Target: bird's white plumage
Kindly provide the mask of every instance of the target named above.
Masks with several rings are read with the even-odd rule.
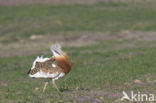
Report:
[[[55,69],[56,65],[52,63],[52,67],[54,67]]]
[[[56,45],[52,45],[50,48],[54,56],[57,57],[55,56],[59,57],[63,56],[62,53],[61,46],[58,44],[54,44]]]
[[[56,72],[52,74],[46,73],[41,70],[40,71],[36,73],[33,75],[29,74],[30,77],[41,78],[54,78],[58,77],[60,73]]]
[[[60,75],[56,77],[53,79],[56,80],[64,76],[66,74],[62,72],[63,73],[58,74]]]
[[[52,78],[56,80],[59,78],[64,76],[65,74],[64,73],[60,73],[56,72],[51,74],[50,73],[46,73],[41,70],[40,71],[33,75],[29,74],[30,77],[41,78]]]

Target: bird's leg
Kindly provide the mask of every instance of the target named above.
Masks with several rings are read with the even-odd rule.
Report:
[[[45,90],[47,86],[49,83],[50,82],[45,82],[43,90],[44,93],[45,91]]]
[[[52,79],[52,83],[57,90],[59,93],[60,91],[55,83],[55,81],[56,80]]]
[[[44,93],[46,89],[46,88],[49,83],[49,81],[45,82],[43,90]]]

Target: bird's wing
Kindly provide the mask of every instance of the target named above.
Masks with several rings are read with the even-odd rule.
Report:
[[[60,72],[61,68],[58,66],[57,65],[55,61],[55,59],[50,59],[52,60],[48,60],[44,62],[43,61],[41,68],[40,68],[43,72],[51,74],[56,72]]]
[[[36,62],[35,68],[30,71],[29,75],[30,77],[41,78],[57,78],[61,73],[62,69],[58,66],[57,66],[55,62],[55,58],[51,58],[43,62]]]
[[[62,69],[55,64],[55,62],[47,62],[44,64],[45,65],[41,67],[39,72],[39,76],[37,77],[42,78],[57,78],[61,73]]]
[[[51,58],[50,58],[43,62],[38,62],[40,61],[35,62],[34,69],[30,69],[28,72],[28,74],[34,75],[35,74],[44,68],[48,68],[45,66],[48,66],[49,63],[49,66],[51,62],[51,64],[55,62],[55,58],[53,57]]]

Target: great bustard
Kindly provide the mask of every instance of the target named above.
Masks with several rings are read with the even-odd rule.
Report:
[[[55,83],[55,80],[59,79],[59,78],[64,76],[68,73],[70,72],[72,65],[72,64],[66,53],[61,50],[61,46],[58,44],[54,44],[53,46],[52,44],[50,48],[53,54],[53,56],[49,58],[43,58],[43,56],[39,57],[37,57],[35,61],[33,63],[32,67],[28,72],[29,76],[33,78],[47,78],[52,81],[53,86],[59,91],[60,91]],[[44,86],[43,91],[44,92],[46,88],[49,83],[49,81],[45,82]]]

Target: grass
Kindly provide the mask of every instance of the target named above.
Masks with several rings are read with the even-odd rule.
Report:
[[[139,79],[147,83],[147,75],[150,80],[153,80],[155,76],[154,76],[156,71],[155,64],[156,59],[154,59],[156,50],[155,48],[150,48],[146,46],[135,48],[137,47],[130,48],[126,48],[119,50],[113,50],[113,47],[106,47],[110,44],[103,42],[103,43],[90,46],[82,47],[76,47],[64,48],[69,54],[73,62],[73,68],[71,72],[64,78],[57,80],[57,84],[60,88],[69,90],[68,92],[64,91],[63,93],[59,94],[51,85],[47,87],[46,93],[42,93],[43,83],[47,80],[39,79],[30,79],[26,73],[31,66],[32,61],[34,60],[37,55],[20,57],[0,57],[1,65],[0,79],[1,83],[0,94],[0,99],[2,103],[9,102],[35,103],[37,102],[41,103],[45,102],[48,103],[52,102],[56,103],[61,102],[81,102],[76,99],[84,96],[89,95],[90,91],[96,90],[108,90],[112,95],[116,93],[122,93],[119,91],[126,90],[132,90],[136,91],[139,90],[145,92],[149,91],[156,94],[156,89],[151,85],[139,86],[136,84],[134,84],[134,80]],[[116,98],[109,98],[104,96],[107,100],[109,102],[113,101]],[[124,83],[128,83],[127,82],[131,85],[128,88],[124,87]],[[86,102],[90,102],[93,100],[91,99],[84,101]],[[119,45],[126,42],[125,41],[117,44]],[[106,49],[110,51],[102,52]],[[39,90],[35,91],[35,88],[39,88]],[[80,87],[80,90],[75,89]],[[122,88],[116,88],[120,86]],[[82,87],[85,90],[81,90]],[[101,102],[105,100],[104,98]],[[50,54],[46,55],[49,56]],[[115,46],[115,41],[114,44]]]
[[[150,30],[154,31],[155,29],[156,22],[155,21],[156,16],[155,9],[155,3],[130,3],[113,3],[110,2],[106,3],[100,3],[89,5],[82,5],[78,4],[72,5],[40,5],[18,6],[1,6],[0,9],[0,23],[1,21],[0,30],[0,36],[3,36],[8,35],[11,37],[17,36],[18,37],[28,37],[31,35],[54,35],[67,32],[107,32],[115,34],[115,33],[120,32],[126,30],[130,30],[135,31],[133,30],[150,31]]]
[[[0,99],[1,103],[74,103],[81,103],[79,102],[90,103],[94,102],[101,103],[111,103],[122,97],[122,91],[130,92],[132,90],[144,93],[149,93],[156,94],[155,82],[156,64],[156,55],[155,40],[153,39],[156,35],[152,35],[153,38],[148,38],[149,32],[155,32],[155,24],[156,26],[155,17],[155,3],[140,3],[140,5],[132,3],[113,3],[100,3],[88,5],[87,4],[83,5],[70,4],[66,5],[62,4],[58,5],[38,5],[16,6],[0,6],[0,45],[1,49],[0,54]],[[98,40],[94,39],[91,44],[88,40],[74,41],[71,39],[68,40],[69,44],[75,42],[72,46],[65,45],[67,40],[60,43],[64,44],[63,49],[68,53],[73,63],[73,67],[71,72],[63,78],[55,82],[63,92],[59,93],[53,88],[51,84],[48,86],[46,92],[42,94],[42,90],[45,79],[31,79],[26,73],[31,68],[33,60],[39,55],[44,54],[49,57],[51,56],[50,50],[48,48],[50,43],[54,43],[50,39],[44,40],[43,39],[50,36],[54,37],[58,34],[63,37],[66,35],[70,37],[79,33],[86,33],[85,36],[92,35],[96,35],[100,32],[103,36],[107,33],[113,39],[102,39]],[[141,31],[148,40],[145,40],[140,37],[135,37],[130,39],[126,39],[121,37],[117,38],[116,35],[120,34],[123,30],[132,31]],[[45,37],[33,41],[28,38],[32,35],[41,35]],[[35,53],[23,52],[31,48],[36,50]],[[138,35],[131,31],[129,35]],[[82,44],[78,46],[73,46],[80,42],[82,42]],[[16,42],[10,38],[18,38]],[[2,54],[12,53],[9,56],[3,55]],[[134,83],[137,79],[142,83]],[[128,101],[124,101],[120,103],[128,103]],[[40,45],[39,42],[40,42],[46,45]],[[34,44],[39,46],[35,48]],[[20,50],[22,53],[17,54]],[[129,36],[125,34],[124,36]],[[50,51],[46,53],[45,51]]]

